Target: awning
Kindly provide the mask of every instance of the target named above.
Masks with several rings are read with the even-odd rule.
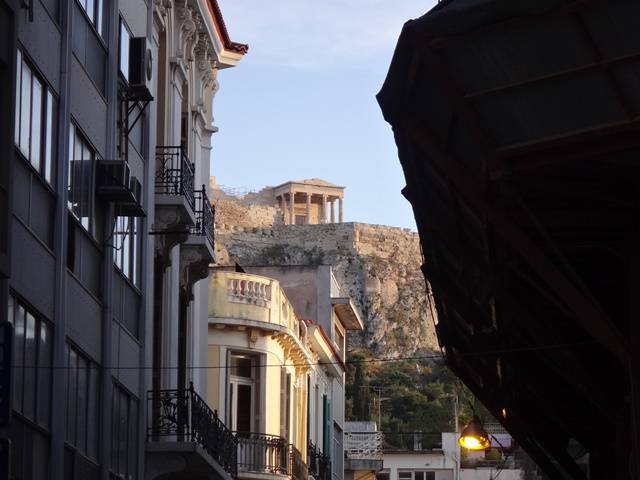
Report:
[[[640,446],[639,416],[628,378],[639,369],[640,333],[635,327],[640,306],[640,264],[638,260],[640,200],[640,2],[632,0],[452,0],[440,2],[431,12],[404,25],[385,84],[377,97],[385,118],[392,126],[407,185],[403,192],[413,206],[425,258],[423,270],[433,292],[438,315],[437,333],[449,365],[551,478],[584,479],[584,452],[588,452],[593,479],[605,475],[607,458],[617,458],[621,465],[616,478],[640,478]]]

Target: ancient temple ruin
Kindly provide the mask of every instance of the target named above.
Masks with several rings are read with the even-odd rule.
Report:
[[[336,217],[338,222],[343,222],[343,201],[345,187],[339,186],[318,178],[286,182],[273,188],[273,194],[278,206],[283,213],[285,224],[291,225],[336,223]],[[338,205],[336,210],[336,200]]]

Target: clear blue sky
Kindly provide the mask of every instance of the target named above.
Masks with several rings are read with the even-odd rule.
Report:
[[[384,80],[401,27],[406,20],[420,16],[433,6],[434,1],[402,0],[219,0],[228,29],[233,40],[251,45],[249,52],[238,66],[219,73],[220,89],[214,101],[215,124],[221,129],[213,138],[212,171],[220,184],[234,188],[258,189],[266,185],[277,185],[287,180],[319,177],[347,187],[345,195],[345,220],[384,224],[416,229],[410,205],[399,192],[405,184],[390,126],[383,119],[374,97]]]

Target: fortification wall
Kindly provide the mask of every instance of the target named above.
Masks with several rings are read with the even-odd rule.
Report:
[[[351,336],[349,340],[352,347],[368,348],[379,354],[391,356],[438,349],[432,313],[427,304],[424,279],[420,269],[422,259],[418,234],[402,228],[360,223],[346,223],[315,225],[286,225],[276,222],[251,223],[246,217],[241,217],[234,224],[217,222],[216,239],[217,262],[222,265],[243,264],[293,265],[308,264],[331,264],[337,279],[347,294],[353,298],[361,311],[365,325],[365,333]],[[217,216],[230,205],[224,203],[217,207]],[[235,213],[222,218],[239,218]]]

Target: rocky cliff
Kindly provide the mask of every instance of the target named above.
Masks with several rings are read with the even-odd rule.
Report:
[[[375,355],[396,356],[435,350],[437,346],[433,318],[426,301],[425,283],[420,268],[422,261],[418,233],[394,227],[357,223],[288,226],[281,223],[279,210],[273,207],[255,200],[214,193],[216,208],[216,249],[217,263],[221,265],[244,264],[331,264],[337,279],[359,307],[365,324],[365,333],[349,338],[351,348],[368,350]]]

